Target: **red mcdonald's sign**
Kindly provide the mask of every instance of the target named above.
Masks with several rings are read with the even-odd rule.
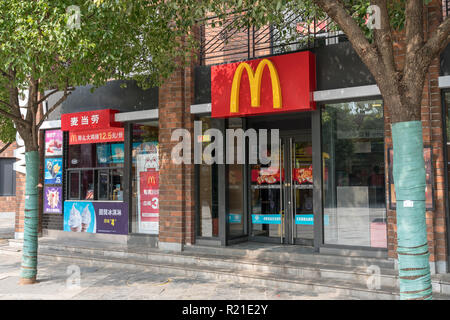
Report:
[[[274,56],[267,58],[215,66],[211,67],[211,87],[212,117],[216,118],[237,117],[287,112],[315,110],[316,105],[313,99],[313,93],[316,87],[315,55],[311,52],[307,51],[284,55]]]

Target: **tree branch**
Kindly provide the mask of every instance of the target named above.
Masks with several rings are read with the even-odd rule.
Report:
[[[406,59],[413,53],[419,50],[423,45],[424,38],[423,19],[423,0],[406,0],[405,17],[405,29],[406,55]]]
[[[9,146],[11,146],[13,142],[10,142],[6,144],[0,149],[0,154],[2,154],[5,150],[9,148]]]
[[[387,0],[373,0],[372,3],[380,8],[380,15],[381,19],[380,24],[380,28],[374,30],[374,41],[380,54],[384,64],[388,76],[393,80],[397,80],[396,65],[395,66],[392,31],[387,4]]]
[[[71,88],[66,87],[64,90],[64,93],[62,97],[49,109],[47,111],[37,125],[38,130],[39,129],[43,123],[56,108],[63,103],[72,92],[74,88],[70,87]]]
[[[0,109],[0,115],[2,115],[25,126],[30,126],[30,123],[25,120],[14,115],[2,109]],[[0,102],[4,102],[2,101],[0,101]]]
[[[428,40],[422,48],[419,54],[427,57],[426,64],[424,67],[427,68],[433,59],[437,58],[440,53],[445,49],[450,42],[450,18],[446,18],[440,25],[433,34]]]
[[[52,95],[59,91],[59,89],[57,88],[53,90],[46,95],[37,102],[38,105],[42,103],[46,100]]]

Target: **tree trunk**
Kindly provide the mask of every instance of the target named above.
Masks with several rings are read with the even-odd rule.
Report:
[[[36,282],[37,268],[38,235],[38,222],[39,218],[38,207],[38,194],[39,160],[39,153],[36,151],[27,151],[25,155],[26,165],[26,177],[25,200],[24,238],[23,246],[23,250],[20,280],[20,284],[32,284]]]
[[[423,150],[422,125],[420,121],[403,121],[392,124],[392,132],[394,156],[393,172],[396,196],[398,257],[400,285],[400,296],[401,300],[420,299],[432,299],[432,293],[426,223],[426,209],[425,198],[426,174]]]

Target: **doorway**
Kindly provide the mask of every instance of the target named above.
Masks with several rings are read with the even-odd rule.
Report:
[[[290,121],[275,121],[280,128],[280,143],[279,154],[276,158],[277,162],[275,166],[270,166],[259,163],[248,166],[250,181],[249,185],[250,237],[252,241],[310,246],[314,246],[314,211],[313,158],[311,126],[311,117],[305,116],[299,121],[295,121],[295,130],[289,130]],[[265,128],[264,123],[259,122],[252,125],[252,127]]]

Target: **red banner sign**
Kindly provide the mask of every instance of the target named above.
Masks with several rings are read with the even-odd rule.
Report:
[[[140,192],[141,218],[141,222],[159,222],[159,173],[153,169],[148,169],[150,171],[140,172]]]
[[[61,118],[61,127],[63,131],[83,131],[100,129],[104,129],[116,127],[120,127],[121,123],[115,122],[115,115],[119,111],[108,109],[100,110],[67,114],[63,114]]]
[[[69,132],[69,145],[84,144],[98,143],[119,142],[124,141],[124,128],[109,128],[105,129],[95,130]]]
[[[315,57],[312,52],[308,51],[276,56],[263,59],[259,59],[243,62],[212,66],[211,71],[211,84],[212,118],[237,117],[278,113],[315,110],[316,105],[313,99],[313,93],[316,88],[316,74]]]

